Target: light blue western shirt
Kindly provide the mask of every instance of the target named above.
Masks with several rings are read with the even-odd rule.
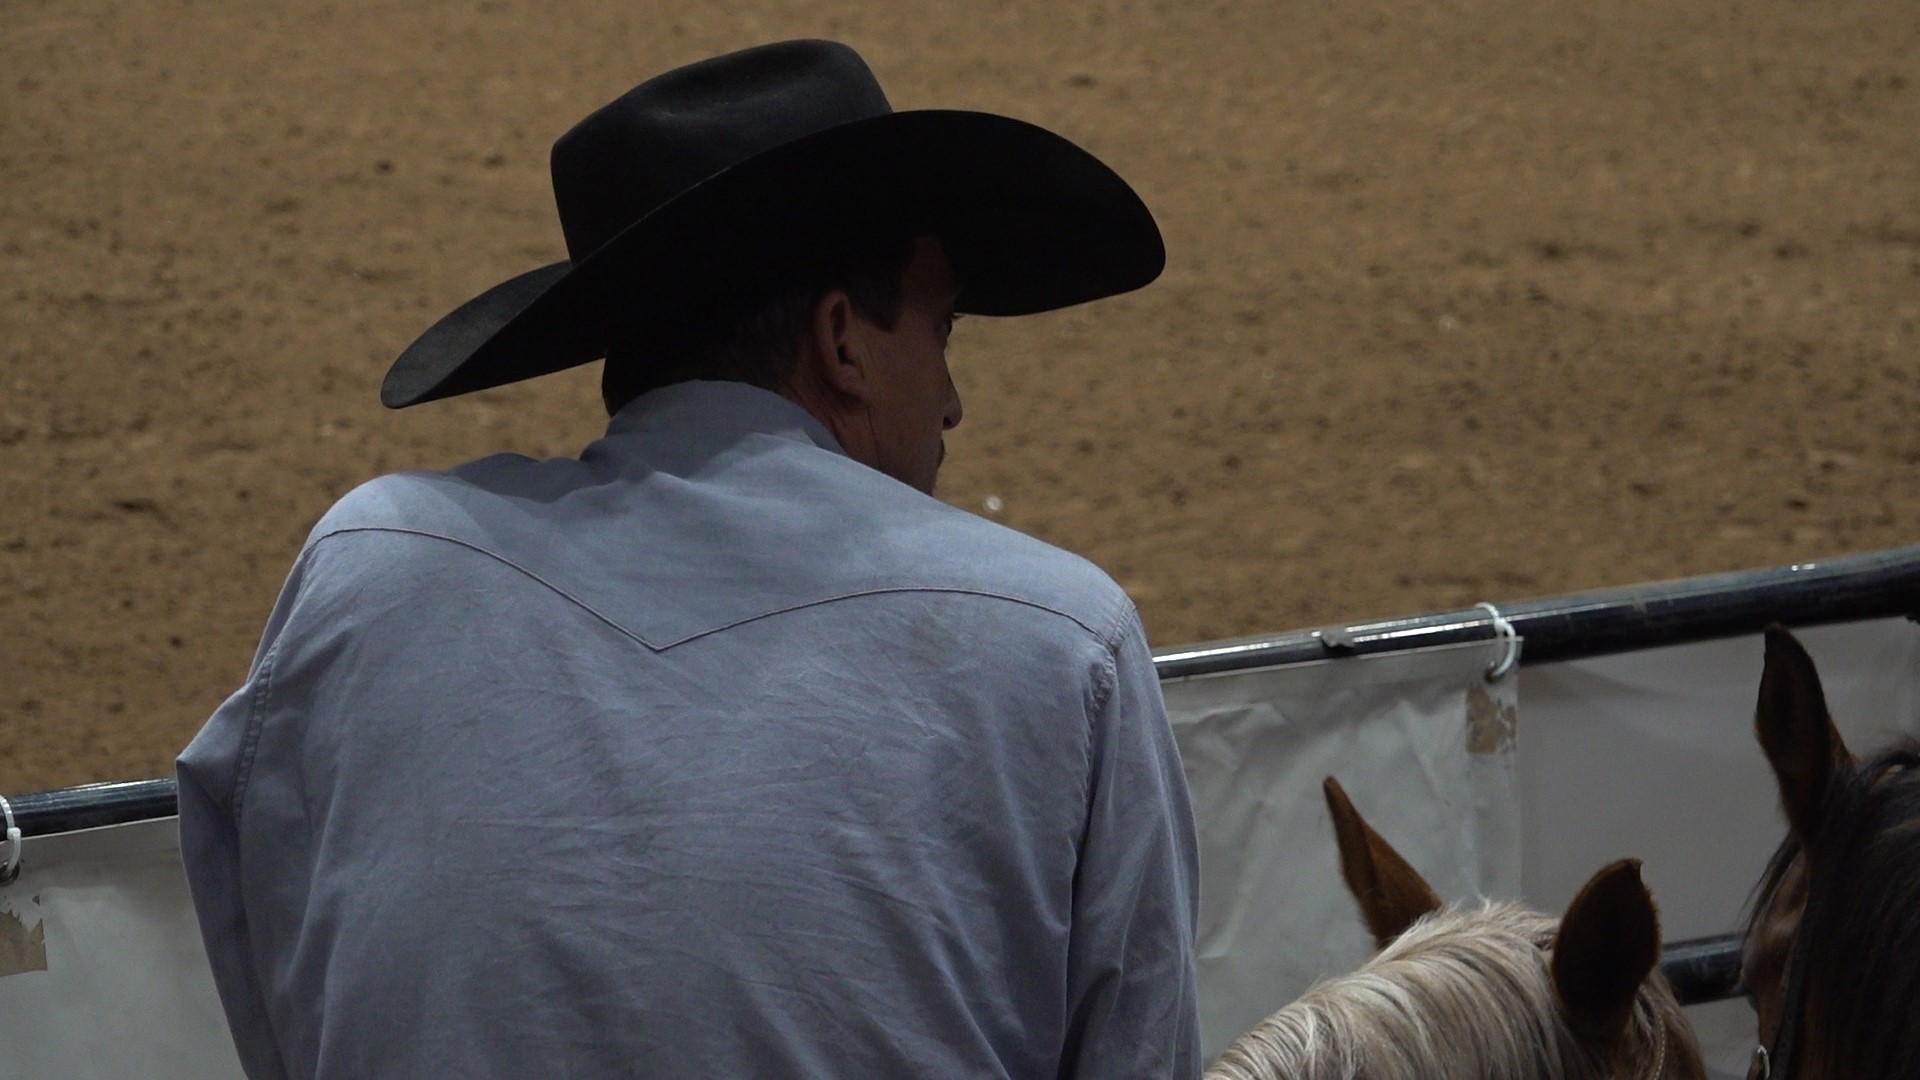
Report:
[[[243,1063],[254,1078],[591,1077],[1196,1077],[1200,1072],[1195,991],[1196,846],[1180,762],[1134,605],[1087,561],[937,501],[848,458],[822,424],[785,398],[740,384],[699,382],[662,389],[633,402],[577,460],[493,456],[447,472],[386,475],[346,495],[316,526],[281,593],[246,681],[180,756],[182,848],[208,951]]]

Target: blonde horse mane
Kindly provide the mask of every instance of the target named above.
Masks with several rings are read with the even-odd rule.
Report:
[[[1691,1048],[1691,1032],[1670,989],[1656,971],[1637,991],[1627,1035],[1615,1046],[1596,1050],[1580,1044],[1556,1004],[1548,960],[1559,920],[1511,903],[1488,903],[1476,909],[1447,908],[1421,918],[1358,971],[1324,980],[1234,1042],[1207,1070],[1206,1080],[1576,1080],[1698,1075],[1685,1064],[1698,1053],[1666,1052],[1676,1039]]]

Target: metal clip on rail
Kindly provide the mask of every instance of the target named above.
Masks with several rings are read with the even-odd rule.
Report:
[[[1341,656],[1353,654],[1357,648],[1351,631],[1344,627],[1325,627],[1311,631],[1311,637],[1318,642],[1328,656]]]
[[[1485,679],[1490,683],[1499,681],[1514,669],[1518,662],[1520,649],[1520,636],[1512,622],[1491,602],[1479,602],[1474,607],[1488,611],[1495,635],[1505,643],[1505,650],[1501,657],[1488,666]]]
[[[0,820],[4,820],[4,848],[0,848],[4,853],[4,861],[0,861],[0,886],[10,885],[19,876],[23,843],[21,830],[16,824],[11,806],[4,796],[0,796]]]

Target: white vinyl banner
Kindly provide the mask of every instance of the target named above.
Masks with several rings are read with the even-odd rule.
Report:
[[[21,876],[0,890],[0,1080],[114,1080],[137,1077],[161,1080],[226,1080],[243,1076],[213,984],[180,864],[176,819],[169,818],[26,840]]]
[[[1202,880],[1198,951],[1203,1049],[1209,1057],[1321,977],[1350,970],[1371,954],[1372,943],[1344,886],[1322,791],[1323,778],[1335,775],[1363,815],[1446,897],[1518,895],[1522,869],[1514,758],[1517,677],[1490,684],[1484,676],[1504,646],[1472,644],[1169,680],[1163,685],[1191,790],[1201,850]]]

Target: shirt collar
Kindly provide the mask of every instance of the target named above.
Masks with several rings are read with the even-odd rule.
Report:
[[[734,435],[761,433],[815,445],[845,456],[845,451],[825,425],[798,404],[774,392],[736,381],[687,381],[650,391],[626,405],[610,420],[607,435],[681,431]]]

